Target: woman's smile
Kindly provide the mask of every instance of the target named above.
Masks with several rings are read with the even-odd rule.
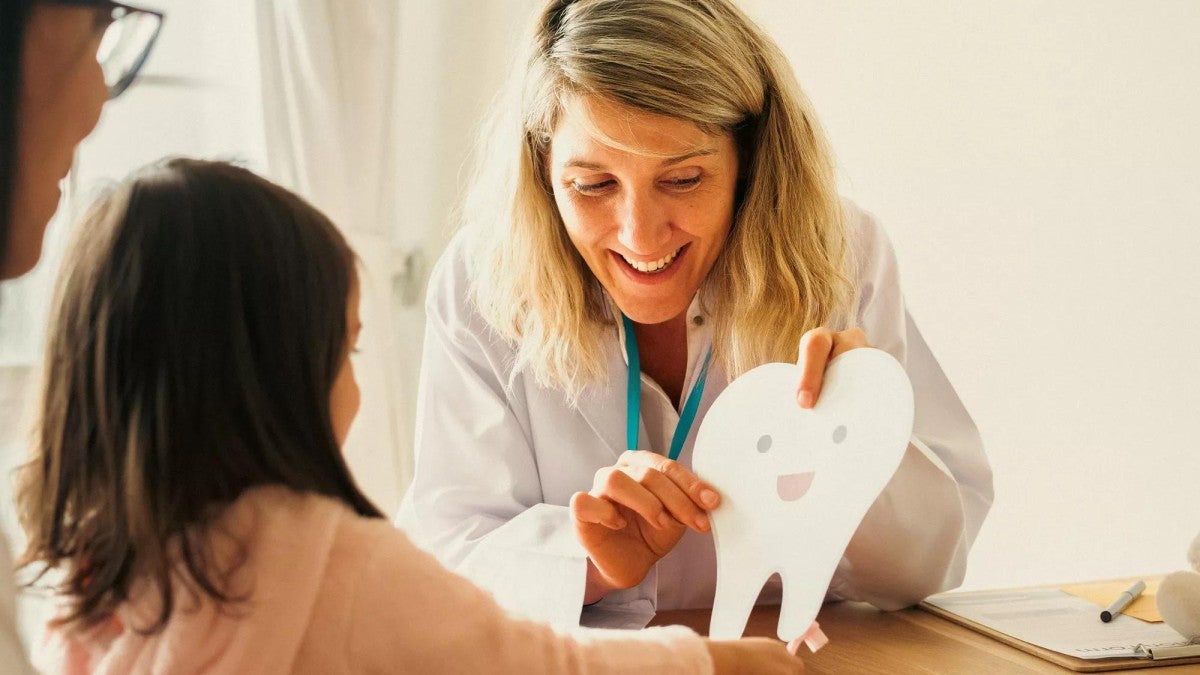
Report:
[[[639,272],[643,273],[656,274],[660,272],[677,259],[684,247],[680,247],[658,260],[650,262],[642,262],[620,253],[622,259]]]
[[[655,260],[649,261],[613,251],[614,264],[621,269],[628,278],[637,283],[650,284],[662,283],[672,278],[682,264],[690,244],[686,244]]]

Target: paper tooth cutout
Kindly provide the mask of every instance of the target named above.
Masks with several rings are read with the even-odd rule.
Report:
[[[731,383],[706,414],[693,450],[693,470],[720,491],[723,503],[710,513],[717,556],[717,584],[709,635],[716,640],[741,637],[754,603],[767,578],[779,571],[783,587],[778,636],[788,642],[804,634],[818,613],[834,571],[863,516],[894,473],[905,452],[911,434],[914,408],[911,385],[902,366],[884,351],[864,348],[851,350],[834,359],[827,368],[817,406],[807,411],[797,406],[796,391],[802,370],[794,364],[770,363],[751,370]]]

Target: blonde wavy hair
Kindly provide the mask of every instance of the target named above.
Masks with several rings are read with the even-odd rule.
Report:
[[[732,378],[764,362],[795,362],[801,334],[846,311],[852,296],[851,254],[830,151],[815,117],[784,56],[765,33],[728,0],[551,0],[538,14],[529,45],[477,143],[477,172],[463,210],[472,299],[490,327],[517,347],[513,373],[529,371],[542,386],[561,388],[573,402],[587,384],[606,378],[605,328],[615,322],[605,293],[569,239],[554,200],[548,174],[549,139],[569,101],[578,96],[596,97],[641,111],[686,120],[709,134],[731,133],[739,150],[739,184],[731,233],[701,289],[701,301],[714,318],[714,357]]]

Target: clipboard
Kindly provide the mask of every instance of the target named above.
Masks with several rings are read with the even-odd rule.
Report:
[[[1010,603],[1014,612],[1020,612],[1022,596],[1032,598],[1031,602],[1039,598],[1054,600],[1049,594],[1061,592],[1063,606],[1068,608],[1071,603],[1086,602],[1062,592],[1057,586],[941,594],[919,604],[922,610],[1062,667],[1077,672],[1099,672],[1123,669],[1138,669],[1164,666],[1200,663],[1200,644],[1177,644],[1167,644],[1162,640],[1163,628],[1149,628],[1163,624],[1146,624],[1146,634],[1151,637],[1148,644],[1141,644],[1120,656],[1105,658],[1083,658],[1027,641],[933,603],[951,604],[948,599],[971,602],[975,599],[985,601],[995,597]],[[1061,621],[1089,621],[1077,611],[1073,613],[1063,610]],[[1126,634],[1130,629],[1137,633],[1137,619],[1127,617]],[[1092,620],[1099,624],[1098,608]]]

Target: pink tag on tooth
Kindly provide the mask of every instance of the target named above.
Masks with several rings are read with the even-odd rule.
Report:
[[[805,633],[800,638],[813,654],[826,645],[830,641],[820,628],[818,622],[814,621]]]

